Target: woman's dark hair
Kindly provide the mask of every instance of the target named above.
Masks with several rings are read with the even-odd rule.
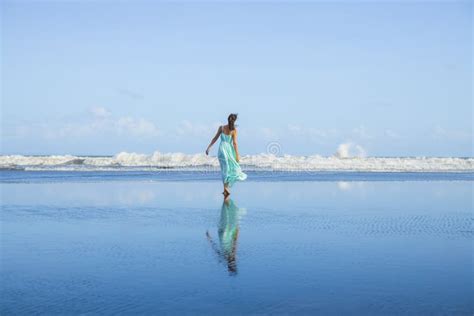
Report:
[[[228,116],[228,122],[229,130],[232,131],[236,128],[235,127],[234,124],[237,119],[237,114],[233,114],[233,113]]]

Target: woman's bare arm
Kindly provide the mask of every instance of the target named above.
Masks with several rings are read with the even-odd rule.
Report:
[[[206,155],[208,155],[211,148],[215,142],[216,142],[222,131],[222,127],[220,126],[218,129],[217,133],[216,134],[209,145],[206,150]]]
[[[237,140],[237,132],[236,128],[233,132],[232,136],[233,140],[233,145],[235,150],[236,156],[236,161],[238,162],[240,161],[240,157],[238,149]]]

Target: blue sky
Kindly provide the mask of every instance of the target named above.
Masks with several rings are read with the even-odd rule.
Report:
[[[241,154],[265,153],[270,142],[279,142],[282,154],[309,155],[332,155],[341,143],[352,143],[370,156],[472,156],[472,41],[472,24],[473,10],[471,2],[349,2],[177,3],[90,1],[83,2],[21,2],[3,1],[1,5],[2,31],[2,154],[114,154],[121,151],[148,153],[156,151],[194,153],[204,151],[217,126],[225,121],[229,112],[238,112]]]

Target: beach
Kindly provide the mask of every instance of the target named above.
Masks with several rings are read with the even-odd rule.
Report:
[[[0,1],[1,32],[0,89],[2,122],[0,138],[0,315],[374,315],[474,315],[474,277],[473,32],[474,1],[6,1]]]
[[[248,181],[236,184],[232,191],[230,204],[223,203],[219,173],[211,171],[109,172],[14,171],[2,171],[1,252],[1,314],[214,314],[218,313],[235,314],[451,314],[468,315],[473,313],[472,254],[472,182],[474,178],[472,172],[431,173],[285,172],[249,172]]]

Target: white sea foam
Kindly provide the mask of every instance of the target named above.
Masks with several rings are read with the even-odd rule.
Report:
[[[290,155],[278,156],[270,154],[247,155],[242,157],[241,164],[245,170],[307,171],[355,171],[378,172],[474,172],[474,158],[455,158],[400,157],[398,158],[360,157],[344,158],[346,149],[342,148],[340,153],[332,157],[324,157],[316,155],[310,156],[294,156]],[[0,169],[46,170],[77,171],[112,170],[157,170],[161,169],[180,170],[218,170],[219,166],[217,158],[199,154],[167,153],[156,152],[150,155],[134,153],[121,152],[114,156],[106,157],[80,156],[65,155],[45,156],[0,155]]]
[[[344,143],[339,145],[336,153],[335,156],[342,158],[357,157],[361,158],[366,156],[366,152],[365,152],[364,148],[359,145],[355,144],[351,142],[347,142],[349,143]]]

